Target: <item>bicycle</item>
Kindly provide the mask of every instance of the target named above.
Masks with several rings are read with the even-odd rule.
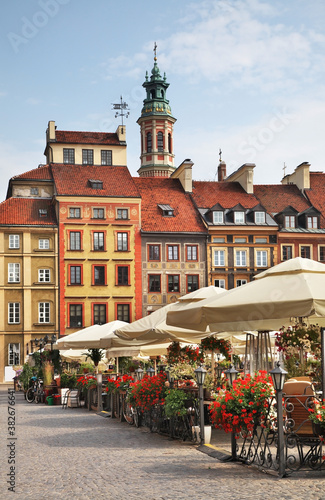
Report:
[[[34,400],[37,404],[39,403],[43,400],[44,396],[43,385],[43,381],[35,376],[31,377],[32,384],[29,388],[26,393],[26,398],[27,402],[32,403]]]

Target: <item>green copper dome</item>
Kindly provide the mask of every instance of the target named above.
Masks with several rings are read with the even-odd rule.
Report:
[[[141,116],[158,115],[158,116],[167,115],[172,117],[172,114],[169,102],[166,98],[166,92],[169,85],[166,80],[166,74],[162,79],[159,68],[157,64],[157,58],[155,57],[154,61],[154,65],[151,72],[150,81],[149,79],[148,72],[146,72],[145,81],[142,86],[146,89],[146,97],[143,102],[143,107],[141,112]]]

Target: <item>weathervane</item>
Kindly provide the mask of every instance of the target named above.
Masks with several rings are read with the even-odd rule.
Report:
[[[219,149],[219,159],[220,163],[222,161],[221,154],[222,156],[222,151],[220,147]]]
[[[122,122],[122,135],[123,133],[123,127],[124,123],[123,122],[123,117],[128,118],[129,114],[130,114],[129,110],[128,105],[125,101],[124,103],[121,95],[120,98],[120,103],[115,103],[117,104],[112,103],[113,108],[112,109],[118,110],[115,114],[115,118],[119,116],[121,116]]]
[[[154,43],[154,50],[153,48],[154,54],[154,60],[157,61],[157,45],[155,41]]]
[[[285,172],[287,167],[284,161],[284,165],[283,169],[284,173],[284,178],[286,174]]]

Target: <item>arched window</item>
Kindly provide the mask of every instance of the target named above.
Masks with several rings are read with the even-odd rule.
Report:
[[[152,136],[150,132],[148,132],[147,135],[147,151],[148,153],[152,152]]]
[[[170,132],[168,135],[168,149],[169,153],[172,153],[172,140]]]
[[[164,148],[163,139],[163,134],[162,132],[158,132],[157,137],[157,144],[158,152],[163,152]]]

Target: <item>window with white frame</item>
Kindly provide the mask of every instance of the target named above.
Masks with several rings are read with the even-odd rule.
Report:
[[[295,216],[291,216],[293,215],[289,216],[285,216],[285,227],[288,228],[295,228]]]
[[[245,215],[243,211],[235,211],[234,214],[234,223],[237,224],[243,224],[245,221]]]
[[[9,263],[8,266],[8,282],[20,282],[20,264],[18,263]]]
[[[104,236],[105,235],[104,232],[94,232],[93,235],[93,249],[96,251],[102,251],[105,249]]]
[[[41,282],[50,282],[50,269],[39,269],[38,274],[38,281]]]
[[[18,302],[10,302],[8,305],[8,323],[11,324],[16,324],[20,323],[20,303]]]
[[[237,250],[235,254],[236,262],[236,267],[243,267],[247,266],[247,254],[245,250]]]
[[[70,250],[81,250],[81,232],[77,231],[71,231],[69,234],[69,240]]]
[[[50,243],[48,238],[42,238],[40,239],[39,240],[39,249],[49,249],[50,247]]]
[[[238,287],[246,284],[247,282],[247,280],[245,279],[237,279],[236,282],[236,287]]]
[[[225,251],[223,250],[214,250],[214,266],[219,267],[224,267],[225,265]]]
[[[10,234],[9,237],[9,248],[12,249],[19,249],[20,243],[20,236],[15,234]]]
[[[70,207],[69,210],[69,217],[72,218],[80,218],[81,216],[81,209],[78,207]]]
[[[117,250],[120,251],[128,251],[128,233],[126,232],[118,232],[117,235]]]
[[[258,211],[256,212],[255,213],[255,223],[258,224],[264,224],[265,222],[265,212]]]
[[[213,211],[213,224],[223,224],[224,220],[224,215],[223,211]]]
[[[168,260],[179,260],[179,246],[177,245],[167,245],[167,250]]]
[[[104,219],[105,211],[104,213],[104,208],[93,208],[93,218],[100,219]]]
[[[308,216],[307,219],[307,228],[317,229],[318,227],[318,221],[317,217],[313,216]]]
[[[83,149],[82,152],[82,163],[85,165],[93,165],[93,149]]]
[[[261,250],[257,250],[256,253],[256,266],[259,267],[267,267],[267,251]]]
[[[9,366],[20,365],[20,344],[18,343],[9,343],[8,346],[8,364]]]
[[[192,260],[197,261],[198,259],[198,246],[196,245],[186,245],[186,257],[188,261]]]
[[[112,150],[101,150],[101,165],[112,165]]]
[[[225,289],[225,279],[214,279],[214,286],[217,287]]]
[[[39,323],[49,323],[50,321],[50,303],[48,302],[40,302],[39,305],[39,319],[38,317]]]
[[[75,162],[75,150],[72,148],[64,148],[63,151],[63,163],[66,164],[74,164]]]
[[[126,220],[129,218],[128,211],[129,213],[128,209],[123,209],[119,208],[121,209],[117,209],[116,217],[117,219]]]

